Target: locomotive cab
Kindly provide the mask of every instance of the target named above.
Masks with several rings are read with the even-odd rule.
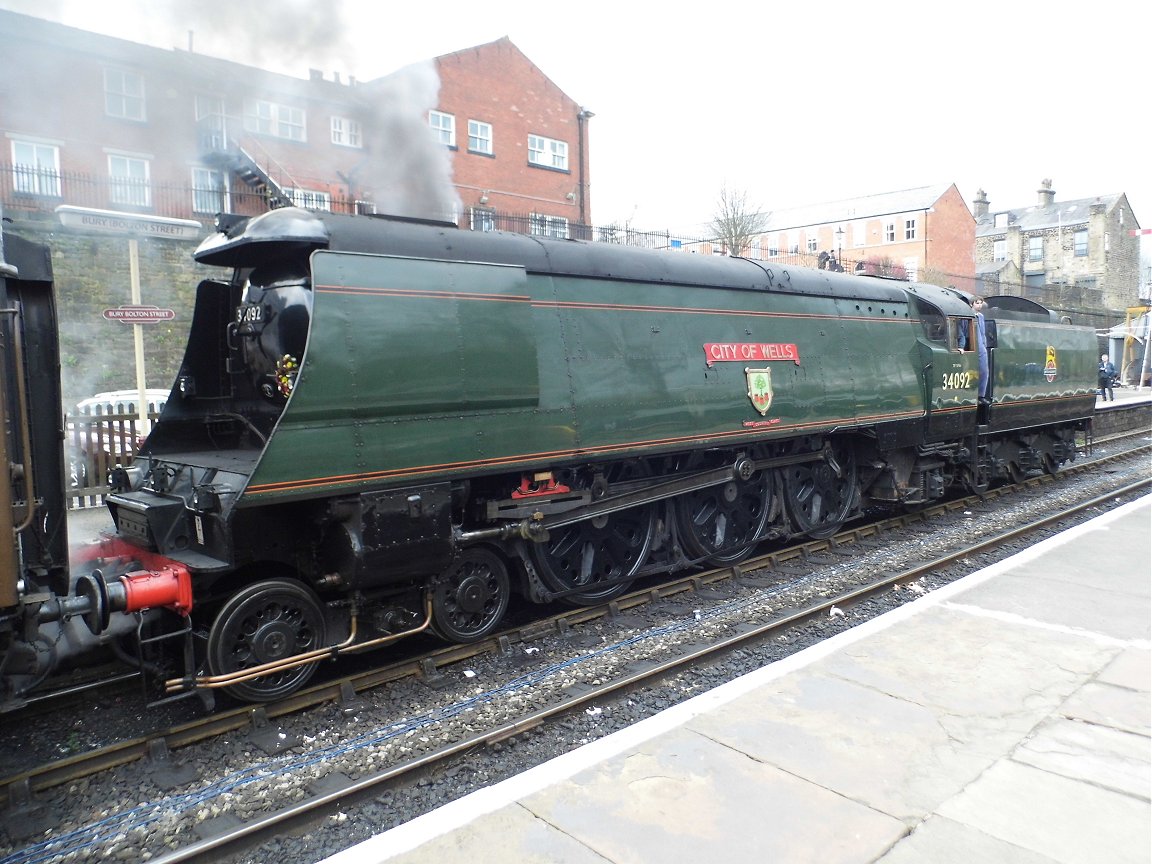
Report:
[[[293,260],[267,264],[252,270],[247,280],[234,323],[230,328],[230,345],[238,352],[241,365],[249,377],[251,386],[265,400],[282,405],[291,394],[306,346],[311,316],[312,300],[311,284],[307,262]]]

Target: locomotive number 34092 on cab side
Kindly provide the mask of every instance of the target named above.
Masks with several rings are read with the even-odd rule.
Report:
[[[973,387],[976,381],[976,375],[970,370],[946,373],[942,373],[942,389],[967,389]]]

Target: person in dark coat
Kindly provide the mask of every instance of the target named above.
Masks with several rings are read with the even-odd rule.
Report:
[[[1114,401],[1114,386],[1113,382],[1116,375],[1116,370],[1114,364],[1109,361],[1107,353],[1103,353],[1100,358],[1100,362],[1098,368],[1098,379],[1099,395],[1103,401]]]
[[[989,376],[989,363],[984,312],[986,305],[983,297],[974,297],[972,307],[976,315],[976,349],[978,353],[978,399],[985,402],[988,398],[990,381]]]

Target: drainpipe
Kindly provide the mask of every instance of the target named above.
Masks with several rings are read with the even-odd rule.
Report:
[[[586,125],[588,120],[595,116],[593,112],[581,107],[577,115],[578,127],[578,150],[579,166],[578,171],[579,193],[579,220],[582,225],[588,225],[587,210],[587,181],[585,165],[587,160],[586,147]]]

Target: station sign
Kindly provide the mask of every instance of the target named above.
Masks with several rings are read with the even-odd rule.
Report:
[[[172,320],[176,317],[174,310],[154,306],[138,305],[123,305],[119,307],[106,309],[101,313],[106,320],[118,321],[135,324],[156,323]]]
[[[204,233],[204,227],[196,220],[178,219],[79,207],[68,205],[60,205],[55,210],[62,226],[117,234],[145,236],[169,239],[196,239]]]

